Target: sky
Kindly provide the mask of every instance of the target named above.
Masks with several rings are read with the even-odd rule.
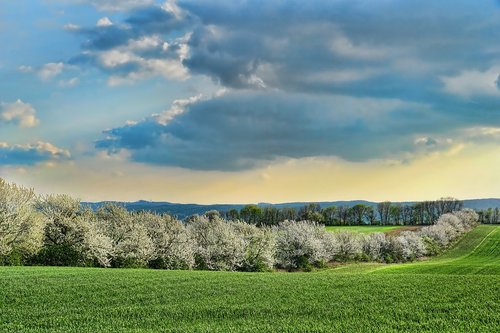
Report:
[[[431,200],[450,195],[461,199],[500,197],[500,1],[374,0],[289,1],[99,0],[0,0],[0,177],[44,193],[66,193],[87,201],[114,200],[124,201],[147,200],[189,203],[238,203],[351,200],[360,199],[379,201]]]

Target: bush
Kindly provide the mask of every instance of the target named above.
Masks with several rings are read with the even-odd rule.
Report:
[[[438,243],[433,239],[426,236],[422,236],[424,237],[421,237],[425,247],[425,253],[430,256],[434,256],[439,254],[443,251],[440,250],[442,250]]]
[[[218,270],[236,270],[243,266],[245,258],[245,245],[243,240],[234,229],[231,224],[218,218],[214,218],[211,222],[206,216],[197,216],[191,220],[187,227],[190,236],[195,242],[194,250],[195,266],[197,269]]]
[[[363,242],[363,252],[367,254],[369,258],[373,261],[378,261],[380,262],[385,261],[385,257],[388,251],[389,245],[385,233],[378,232],[369,235]]]
[[[334,233],[334,239],[337,244],[337,252],[334,258],[339,261],[344,261],[354,260],[358,258],[362,253],[363,246],[362,237],[364,236],[353,233],[347,232]]]
[[[111,266],[116,267],[146,267],[149,260],[153,259],[154,253],[154,246],[152,241],[149,237],[145,225],[141,222],[141,213],[129,213],[126,209],[115,204],[107,204],[97,210],[97,217],[101,224],[102,233],[111,240],[112,246],[112,253]]]
[[[26,259],[24,254],[17,251],[13,251],[9,253],[10,254],[0,256],[0,266],[16,266],[23,265],[26,263]]]
[[[297,222],[293,221],[286,221],[273,228],[276,239],[276,263],[279,267],[287,269],[304,269],[309,270],[313,267],[321,267],[333,258],[334,253],[328,252],[329,247],[325,246],[330,240],[333,243],[333,238],[325,231],[324,227],[315,223],[304,221]]]
[[[258,272],[265,271],[270,271],[274,265],[276,249],[276,243],[271,229],[267,228],[261,228],[242,222],[232,222],[231,225],[243,241],[244,252],[243,259],[239,270],[246,271]]]
[[[420,231],[420,236],[425,237],[432,239],[441,247],[446,247],[454,240],[466,231],[462,222],[458,217],[451,213],[447,213],[440,216],[440,217],[434,225],[425,227]]]
[[[168,215],[161,215],[149,213],[140,213],[136,216],[146,227],[147,233],[153,244],[153,255],[149,262],[149,266],[153,268],[170,269],[191,269],[194,265],[194,243],[192,239],[188,234],[186,229],[182,223]]]
[[[0,179],[0,257],[4,258],[3,261],[8,262],[18,261],[12,258],[19,256],[23,258],[34,254],[40,249],[43,244],[43,230],[45,223],[44,218],[34,208],[34,203],[35,195],[33,191],[28,189],[11,184],[6,183],[3,179]]]
[[[469,230],[473,227],[478,224],[479,218],[478,214],[473,210],[471,209],[466,208],[456,212],[453,212],[453,216],[454,215],[461,221],[463,225],[465,230]]]
[[[413,232],[405,231],[399,236],[394,238],[393,246],[396,248],[393,251],[398,261],[411,261],[423,257],[427,253],[425,244],[420,236]]]
[[[77,250],[72,246],[68,244],[59,244],[55,245],[48,245],[43,247],[30,261],[31,264],[39,265],[54,266],[85,266],[86,262],[85,258],[82,253]]]
[[[83,242],[81,245],[81,250],[84,254],[87,260],[92,261],[95,266],[106,267],[110,267],[114,256],[114,251],[112,239],[103,233],[100,226],[102,223],[96,219],[94,215],[89,214],[81,219],[87,219],[87,228],[83,238]]]
[[[185,220],[186,225],[168,215],[159,215],[146,212],[132,213],[115,204],[107,204],[95,211],[81,207],[80,201],[65,195],[52,195],[36,198],[32,190],[9,184],[0,179],[0,265],[18,265],[23,263],[60,266],[145,267],[168,269],[192,269],[258,271],[268,271],[277,268],[311,270],[334,260],[342,262],[356,260],[387,262],[402,262],[414,260],[426,255],[436,255],[479,222],[478,216],[473,210],[467,209],[441,215],[434,225],[422,228],[420,232],[404,232],[397,236],[389,236],[383,233],[377,233],[366,236],[352,233],[328,233],[322,225],[307,221],[285,221],[272,228],[262,228],[244,222],[223,220],[217,211],[210,211],[202,216],[194,215]]]

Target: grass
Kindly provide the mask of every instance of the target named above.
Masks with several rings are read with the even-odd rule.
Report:
[[[428,261],[405,265],[352,265],[310,273],[247,273],[118,269],[32,267],[0,267],[0,332],[277,332],[496,332],[500,326],[500,276],[498,270],[492,267],[499,264],[499,226],[480,226],[466,236],[446,254]]]
[[[388,232],[400,229],[405,228],[404,226],[373,226],[369,225],[371,226],[327,226],[325,227],[327,231],[332,232],[342,232],[346,231],[347,232],[364,233],[366,234],[378,232]]]
[[[427,274],[480,274],[484,275],[489,274],[496,275],[500,275],[500,227],[495,225],[482,225],[477,227],[466,235],[452,248],[442,255],[427,261],[414,263],[388,266],[379,272],[381,273]]]

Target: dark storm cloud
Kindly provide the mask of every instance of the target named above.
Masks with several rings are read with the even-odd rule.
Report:
[[[106,138],[97,142],[95,147],[113,152],[127,148],[132,154],[133,160],[146,163],[177,166],[194,169],[217,170],[237,170],[249,168],[280,158],[296,158],[314,156],[339,156],[347,160],[362,161],[372,158],[393,157],[402,152],[412,150],[414,138],[406,134],[410,132],[426,129],[432,120],[432,115],[425,105],[411,104],[395,101],[362,100],[342,97],[312,97],[305,95],[296,95],[259,93],[233,94],[195,103],[187,107],[186,111],[164,125],[151,117],[141,122],[105,131]],[[425,121],[411,120],[423,116]]]
[[[268,86],[297,90],[308,89],[315,85],[314,76],[329,70],[332,80],[330,90],[346,92],[334,77],[346,70],[360,71],[375,70],[374,76],[380,76],[384,79],[391,75],[395,78],[379,84],[388,91],[407,80],[427,81],[431,83],[440,75],[449,75],[470,67],[484,69],[495,64],[500,54],[500,50],[494,47],[500,27],[495,6],[485,4],[474,6],[465,1],[457,1],[452,4],[433,1],[350,1],[272,2],[256,1],[208,3],[207,2],[183,2],[184,7],[204,23],[195,30],[190,40],[191,56],[184,62],[193,72],[211,75],[218,82],[238,88],[253,75],[259,75]],[[268,68],[260,68],[254,64],[267,64]],[[357,94],[358,90],[353,86],[352,93]]]
[[[190,104],[186,111],[165,124],[152,117],[132,125],[114,128],[105,132],[105,138],[97,142],[96,147],[112,152],[127,148],[135,161],[197,169],[220,170],[237,170],[255,167],[280,158],[297,158],[315,156],[335,156],[354,161],[364,161],[377,158],[402,158],[423,150],[436,150],[451,145],[446,135],[454,135],[469,127],[500,126],[499,93],[487,87],[498,86],[500,49],[497,45],[500,28],[500,14],[495,1],[473,4],[469,1],[439,2],[432,1],[336,1],[179,1],[184,14],[182,18],[157,7],[137,11],[124,21],[131,27],[130,37],[122,38],[121,32],[110,30],[89,40],[89,47],[117,47],[116,42],[158,34],[167,38],[187,32],[189,51],[182,63],[191,73],[209,76],[218,84],[231,89],[225,96]],[[139,54],[144,58],[161,57],[161,49],[152,49]],[[123,64],[106,71],[122,73],[135,70]],[[114,41],[106,42],[108,33],[118,36]]]

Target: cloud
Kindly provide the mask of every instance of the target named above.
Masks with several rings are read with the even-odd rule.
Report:
[[[416,139],[415,140],[415,145],[420,145],[428,147],[432,147],[437,145],[438,143],[439,142],[435,139],[430,137],[420,137]]]
[[[22,65],[18,67],[18,71],[19,71],[23,73],[31,73],[33,70],[34,69],[30,66],[24,65]]]
[[[495,44],[494,33],[500,26],[493,16],[496,9],[485,6],[472,7],[465,1],[454,1],[454,9],[450,10],[448,4],[429,1],[386,1],[374,3],[363,1],[312,1],[305,4],[299,1],[277,2],[240,2],[222,1],[210,2],[184,1],[180,5],[202,23],[194,28],[189,42],[190,54],[184,63],[192,73],[207,75],[213,78],[215,82],[237,89],[260,89],[263,85],[255,85],[250,78],[257,77],[267,88],[291,91],[303,91],[389,98],[413,98],[417,89],[428,86],[438,96],[443,84],[440,78],[459,71],[484,71],[484,66],[494,65],[500,52],[489,47]],[[354,73],[352,81],[342,79],[351,77],[345,73]],[[490,86],[496,79],[489,81]]]
[[[79,25],[71,23],[70,23],[63,25],[64,30],[71,31],[78,31],[81,27]]]
[[[365,161],[370,159],[387,158],[415,150],[413,139],[407,134],[426,130],[425,125],[432,122],[431,116],[425,124],[418,125],[404,120],[424,111],[426,106],[390,100],[357,99],[339,96],[318,98],[305,95],[272,94],[264,93],[252,94],[231,93],[210,99],[195,98],[175,104],[171,110],[182,109],[171,114],[155,115],[142,121],[104,131],[105,138],[96,142],[96,147],[114,153],[127,149],[132,160],[145,163],[204,170],[240,170],[253,168],[284,158],[299,158],[317,156],[336,156],[353,161]]]
[[[73,77],[73,78],[66,80],[60,80],[58,84],[59,84],[60,87],[69,88],[71,88],[76,86],[79,84],[80,80],[78,77]]]
[[[160,76],[167,79],[184,80],[188,78],[188,73],[185,67],[181,63],[183,56],[182,38],[175,41],[173,45],[163,42],[159,36],[150,36],[135,40],[130,40],[126,45],[106,51],[100,52],[97,57],[97,60],[101,66],[112,74],[107,83],[112,86],[127,83],[132,83],[136,81],[156,76]],[[158,53],[158,56],[149,58],[140,54],[149,52]]]
[[[125,11],[130,10],[134,8],[140,7],[144,7],[152,4],[156,1],[152,0],[81,0],[81,2],[87,2],[93,5],[98,9],[104,11]]]
[[[99,19],[96,24],[97,27],[103,27],[112,26],[113,24],[111,20],[107,17],[103,17]]]
[[[178,30],[186,24],[184,13],[173,3],[168,2],[162,6],[156,5],[149,7],[143,7],[134,11],[122,22],[114,24],[106,17],[100,19],[95,27],[79,29],[76,34],[85,36],[85,41],[82,46],[83,50],[81,54],[71,59],[68,63],[96,66],[109,75],[108,84],[112,86],[116,85],[133,83],[137,81],[159,76],[169,80],[186,80],[189,76],[189,72],[182,62],[187,56],[189,34],[179,35]]]
[[[224,0],[206,2],[185,0],[143,6],[129,10],[110,25],[81,28],[74,34],[83,37],[82,52],[70,62],[96,67],[108,76],[108,85],[130,84],[155,77],[171,80],[182,80],[199,76],[210,77],[217,87],[229,91],[225,95],[190,103],[168,117],[155,115],[143,120],[107,130],[96,146],[111,152],[127,150],[131,159],[139,162],[211,170],[237,170],[251,168],[279,159],[319,156],[335,156],[352,161],[366,161],[372,159],[408,160],[417,155],[450,149],[461,142],[457,138],[464,129],[474,127],[500,126],[499,101],[500,50],[495,37],[500,25],[494,3],[471,7],[469,1],[439,2],[429,0],[389,1],[237,1]]]
[[[41,80],[49,80],[61,74],[65,66],[63,62],[60,62],[56,63],[48,63],[44,65],[37,71],[37,74]]]
[[[31,104],[25,103],[19,99],[15,102],[11,103],[0,103],[0,123],[13,123],[19,126],[24,128],[35,127],[39,122],[36,116],[36,111]]]
[[[46,162],[68,160],[71,156],[69,151],[59,148],[50,143],[40,141],[33,144],[26,144],[22,145],[18,144],[14,145],[10,145],[4,142],[0,142],[0,165],[34,165],[42,162]]]
[[[268,1],[217,1],[205,2],[185,0],[179,2],[167,1],[161,5],[155,2],[143,1],[103,1],[101,5],[113,7],[119,3],[130,9],[121,22],[77,30],[79,34],[84,35],[83,52],[72,61],[95,65],[110,75],[110,84],[128,83],[152,77],[151,72],[160,72],[162,77],[169,79],[185,78],[189,73],[209,76],[218,84],[235,89],[273,89],[387,98],[421,98],[429,92],[419,94],[415,90],[424,87],[435,95],[426,96],[437,100],[443,90],[464,94],[465,87],[459,83],[447,82],[457,73],[483,72],[485,66],[494,66],[500,51],[490,46],[496,45],[495,34],[500,25],[493,15],[494,5],[472,6],[465,0],[455,1],[451,11],[449,4],[430,1],[382,1],[375,4],[360,0],[346,1],[288,1],[284,2]],[[138,41],[150,38],[158,38],[171,47],[171,53],[158,48],[143,52],[122,55],[121,66],[103,66],[101,57],[109,57],[114,53],[123,53],[130,41]],[[180,34],[186,37],[182,42],[178,40]]]
[[[464,97],[481,96],[495,96],[500,97],[500,91],[498,81],[500,74],[500,67],[493,67],[484,71],[474,70],[468,70],[462,71],[457,75],[440,77],[445,86],[444,88],[446,92]]]

